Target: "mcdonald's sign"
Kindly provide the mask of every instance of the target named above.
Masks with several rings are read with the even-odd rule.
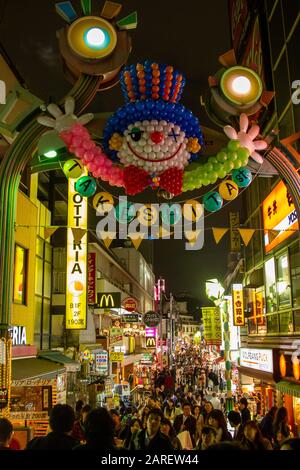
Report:
[[[105,293],[97,293],[97,305],[96,303],[97,308],[120,308],[121,306],[121,293],[119,292],[107,292]]]
[[[156,338],[152,336],[153,337],[147,337],[146,340],[146,348],[156,348]]]

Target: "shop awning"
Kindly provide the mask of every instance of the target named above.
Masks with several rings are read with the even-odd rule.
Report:
[[[67,371],[71,372],[75,372],[79,370],[80,370],[80,364],[67,356],[63,354],[59,351],[41,351],[38,355],[38,357],[49,361],[55,362],[55,363],[64,365]]]
[[[65,372],[65,368],[63,366],[55,364],[47,360],[40,359],[36,358],[27,358],[23,359],[17,359],[12,361],[12,381],[16,381],[26,379],[35,379],[40,377],[47,378],[54,378],[57,374]]]
[[[285,381],[281,381],[277,383],[276,382],[275,388],[281,392],[292,396],[300,398],[300,385],[291,382]]]

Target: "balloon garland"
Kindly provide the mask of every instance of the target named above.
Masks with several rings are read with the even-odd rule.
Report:
[[[74,114],[75,103],[72,97],[68,97],[65,104],[65,116],[56,105],[51,104],[46,108],[56,119],[42,116],[37,119],[40,123],[55,129],[69,150],[76,157],[64,163],[63,170],[68,178],[79,178],[75,187],[82,196],[89,197],[95,194],[97,187],[95,178],[99,178],[113,186],[124,187],[126,194],[134,195],[144,190],[147,186],[176,195],[213,184],[219,179],[223,179],[232,172],[232,180],[220,184],[219,193],[204,195],[204,206],[208,211],[213,212],[221,208],[224,199],[230,201],[237,196],[239,187],[248,187],[252,178],[251,172],[245,168],[250,157],[261,163],[262,157],[255,151],[265,149],[267,145],[264,140],[255,140],[259,132],[257,124],[248,130],[249,122],[245,114],[240,115],[240,128],[238,132],[230,126],[225,126],[224,131],[231,139],[226,146],[215,156],[209,157],[206,163],[197,163],[198,155],[203,145],[203,138],[198,120],[191,112],[178,102],[182,93],[185,82],[184,76],[171,67],[145,61],[141,64],[125,67],[121,74],[121,84],[127,103],[123,108],[119,108],[108,121],[104,130],[103,147],[97,146],[84,125],[94,117],[89,113],[78,118]],[[85,167],[91,175],[80,176]]]

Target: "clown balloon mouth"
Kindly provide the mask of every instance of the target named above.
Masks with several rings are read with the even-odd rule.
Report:
[[[150,159],[140,156],[131,146],[129,142],[127,142],[127,144],[131,152],[138,158],[146,162],[154,162],[154,163],[158,162],[162,162],[167,161],[173,158],[178,154],[181,149],[182,145],[182,142],[177,149],[172,155],[165,158],[159,159]]]

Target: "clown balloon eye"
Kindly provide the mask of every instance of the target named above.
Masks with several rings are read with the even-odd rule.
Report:
[[[143,131],[142,132],[139,128],[135,127],[134,127],[129,134],[134,141],[137,142],[141,139]]]
[[[177,137],[181,136],[179,135],[181,134],[177,134],[174,132],[174,128],[172,128],[171,133],[168,134],[168,136],[173,137],[176,142],[177,142]]]

